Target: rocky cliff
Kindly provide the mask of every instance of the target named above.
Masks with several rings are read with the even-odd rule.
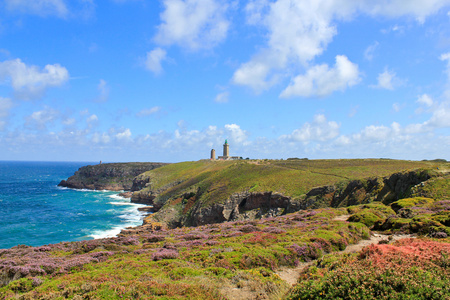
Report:
[[[360,180],[344,181],[337,184],[313,188],[306,194],[300,197],[291,197],[275,192],[264,192],[254,193],[247,191],[234,194],[222,203],[214,203],[207,205],[198,200],[199,195],[195,193],[187,193],[176,199],[169,200],[158,212],[148,217],[144,223],[149,224],[156,222],[164,224],[170,228],[185,226],[194,226],[231,221],[251,219],[257,219],[282,215],[305,209],[311,209],[323,207],[342,207],[379,201],[388,204],[410,195],[413,188],[422,185],[433,176],[431,172],[421,170],[396,173],[385,177]]]
[[[115,191],[124,190],[141,189],[137,182],[135,187],[134,184],[133,179],[138,175],[147,171],[166,165],[166,163],[158,163],[136,162],[132,163],[108,163],[81,167],[75,174],[66,180],[62,180],[57,186],[79,189],[104,190],[111,190]]]

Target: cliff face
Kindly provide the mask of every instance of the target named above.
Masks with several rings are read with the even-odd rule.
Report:
[[[152,224],[157,223],[167,227],[194,226],[228,221],[265,218],[295,212],[300,210],[327,207],[343,207],[377,201],[387,204],[413,194],[417,187],[433,177],[442,175],[443,170],[430,163],[420,162],[380,160],[327,160],[291,162],[292,161],[249,161],[228,162],[208,161],[186,162],[168,165],[161,163],[137,163],[107,164],[82,167],[66,181],[62,181],[59,185],[74,188],[121,190],[131,191],[131,202],[152,205],[155,213],[145,219],[143,223]],[[442,165],[448,173],[448,165]]]
[[[294,212],[305,209],[311,209],[323,207],[342,207],[379,201],[388,204],[410,195],[413,187],[425,182],[432,177],[426,171],[411,171],[409,172],[396,173],[386,177],[361,180],[355,180],[327,186],[319,187],[310,190],[307,194],[297,198],[289,197],[279,193],[269,192],[255,193],[247,192],[235,193],[222,203],[214,203],[210,205],[205,205],[195,199],[199,197],[194,193],[186,194],[175,200],[168,201],[158,212],[148,217],[145,223],[160,222],[171,228],[183,226],[194,226],[231,221],[272,217]]]
[[[81,167],[75,174],[66,180],[62,180],[57,186],[79,189],[104,190],[112,190],[116,191],[123,190],[132,190],[134,184],[133,179],[138,175],[147,171],[166,165],[165,163],[139,163],[108,163]],[[139,189],[138,182],[135,189]]]

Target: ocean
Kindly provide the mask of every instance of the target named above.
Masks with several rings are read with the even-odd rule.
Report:
[[[0,249],[13,247],[20,244],[34,246],[38,246],[66,241],[76,241],[115,236],[125,227],[142,225],[143,214],[137,210],[143,205],[130,203],[129,199],[118,196],[118,192],[104,191],[76,190],[58,187],[57,185],[61,180],[69,177],[82,166],[93,164],[85,162],[34,162],[0,161]]]

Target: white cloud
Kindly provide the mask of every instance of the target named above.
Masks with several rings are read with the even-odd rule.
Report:
[[[440,60],[445,61],[447,61],[447,67],[446,71],[448,78],[450,84],[450,52],[446,53],[445,53],[440,56]]]
[[[15,11],[42,16],[55,15],[62,18],[67,16],[68,10],[64,1],[62,0],[5,0],[5,4],[7,9],[11,11]]]
[[[229,23],[226,19],[225,14],[228,8],[226,1],[212,0],[163,0],[165,9],[160,16],[162,24],[158,26],[158,32],[155,37],[155,41],[159,44],[168,46],[176,44],[178,46],[192,50],[207,49],[214,47],[225,39],[229,27]]]
[[[14,60],[11,60],[0,62],[0,80],[4,80],[9,79],[12,87],[16,93],[17,97],[25,99],[31,99],[39,97],[50,87],[62,86],[69,78],[69,74],[66,68],[63,67],[58,64],[50,65],[46,65],[42,71],[36,66],[28,66],[19,59]]]
[[[394,103],[392,106],[392,107],[395,112],[399,112],[401,109],[401,105],[398,103]]]
[[[225,127],[225,133],[229,139],[233,142],[241,144],[245,143],[246,140],[248,135],[246,131],[241,129],[239,125],[235,124],[226,124]]]
[[[229,99],[229,92],[225,92],[221,93],[216,96],[214,101],[217,103],[228,103]]]
[[[366,127],[362,130],[360,134],[359,134],[355,136],[361,137],[362,140],[367,141],[375,142],[388,140],[389,136],[393,129],[385,126],[379,126],[371,125]]]
[[[101,133],[95,132],[92,136],[92,142],[98,144],[105,144],[103,145],[109,144],[112,140],[110,136],[106,133]]]
[[[89,123],[95,122],[99,120],[98,119],[97,115],[93,114],[94,115],[89,116],[86,121]]]
[[[388,34],[392,32],[397,33],[403,34],[405,31],[405,27],[403,26],[395,25],[393,26],[392,26],[387,29],[383,29],[380,31],[384,34]]]
[[[264,26],[268,32],[267,46],[263,48],[247,62],[242,64],[234,73],[232,81],[236,84],[248,86],[258,92],[268,89],[277,81],[278,77],[283,75],[288,64],[294,66],[305,66],[318,55],[320,55],[336,33],[336,28],[330,24],[333,13],[328,0],[318,0],[313,3],[302,1],[279,0],[274,2],[264,1],[251,1],[246,5],[247,19],[249,23]]]
[[[239,69],[235,71],[232,80],[233,83],[238,85],[247,86],[251,88],[258,93],[267,89],[272,86],[275,82],[272,78],[270,83],[267,79],[267,77],[271,69],[270,65],[263,61],[264,57],[261,56],[261,62],[259,59],[255,59],[249,62],[242,64]]]
[[[8,98],[6,98],[0,97],[0,131],[4,130],[4,128],[6,125],[6,120],[9,115],[10,110],[13,106],[13,102]]]
[[[369,87],[380,89],[394,90],[397,87],[401,86],[404,82],[405,81],[399,78],[398,78],[395,72],[386,68],[384,72],[379,74],[377,78],[377,82],[378,81],[376,85],[372,85]]]
[[[128,129],[124,129],[120,132],[115,135],[115,137],[119,140],[131,140],[131,136],[132,136],[130,129],[126,128]]]
[[[166,54],[167,54],[165,50],[158,47],[151,51],[147,53],[147,57],[145,63],[146,68],[156,74],[160,74],[162,71],[162,67],[161,65],[162,61],[166,59]]]
[[[55,122],[60,116],[60,112],[54,109],[47,107],[45,109],[38,111],[33,112],[31,115],[26,118],[26,123],[27,127],[29,127],[33,129],[42,130],[46,130],[48,125],[49,125]]]
[[[357,65],[349,61],[346,56],[337,55],[335,66],[331,69],[325,64],[315,66],[310,68],[305,75],[300,75],[294,78],[287,88],[281,93],[280,97],[287,98],[297,96],[305,97],[318,96],[325,96],[329,95],[335,91],[343,91],[347,88],[357,84],[360,80],[360,73]]]
[[[100,80],[100,81],[98,85],[97,84],[97,89],[99,93],[99,95],[96,100],[98,102],[105,102],[108,100],[110,92],[110,88],[108,84],[105,80],[101,79]]]
[[[433,111],[430,120],[424,123],[426,124],[423,125],[431,127],[432,129],[437,128],[450,128],[450,101],[446,101],[448,102],[443,102],[436,106]]]
[[[365,1],[361,1],[360,5],[363,11],[373,15],[378,15],[390,17],[411,16],[415,18],[419,23],[423,23],[428,16],[435,13],[444,7],[450,4],[449,0],[426,0],[428,1],[414,0],[407,1],[403,0],[383,0],[375,1],[367,0]]]
[[[162,108],[160,106],[156,106],[149,109],[144,109],[137,113],[136,115],[139,117],[143,117],[152,115],[157,113],[161,111]]]
[[[374,54],[377,49],[379,45],[380,44],[376,41],[366,49],[364,53],[364,56],[366,60],[372,61],[374,57]]]
[[[412,1],[398,0],[388,0],[376,1],[366,0],[358,1],[336,0],[324,0],[306,1],[284,0],[269,1],[265,0],[252,0],[247,3],[246,10],[248,23],[254,25],[263,27],[267,32],[267,40],[252,57],[249,61],[242,63],[237,69],[232,77],[232,82],[238,85],[248,86],[256,92],[260,92],[270,88],[282,78],[290,78],[292,83],[295,70],[304,68],[308,69],[310,63],[317,57],[322,54],[337,32],[335,20],[349,20],[360,13],[378,16],[396,17],[401,16],[411,16],[422,22],[430,15],[449,4],[449,0]],[[374,45],[366,51],[366,59],[373,59]]]
[[[425,94],[419,96],[416,102],[420,104],[422,104],[428,107],[431,107],[433,105],[433,101],[431,97],[429,95]]]
[[[63,120],[62,123],[67,126],[74,125],[76,123],[76,119],[72,118],[67,118]]]
[[[336,122],[332,121],[328,121],[324,115],[319,114],[314,116],[314,119],[312,123],[307,122],[300,128],[294,130],[290,135],[286,135],[280,136],[281,140],[288,140],[297,142],[301,142],[305,144],[309,143],[313,141],[319,141],[324,142],[335,138],[339,135],[339,131],[340,125]]]

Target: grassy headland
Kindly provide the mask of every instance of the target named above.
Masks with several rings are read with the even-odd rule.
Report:
[[[387,203],[412,194],[411,188],[415,185],[436,176],[437,172],[450,169],[446,163],[407,161],[380,159],[362,159],[358,160],[273,160],[231,161],[206,161],[186,162],[168,165],[139,175],[138,179],[147,183],[143,189],[133,194],[132,199],[147,199],[147,203],[153,204],[158,212],[150,217],[147,222],[157,221],[167,224],[171,227],[206,224],[216,217],[216,222],[244,219],[256,215],[260,216],[277,215],[308,208],[337,207],[370,202],[376,200]],[[400,173],[404,175],[388,177]],[[255,208],[260,209],[256,213]],[[277,212],[272,211],[277,208]]]
[[[390,160],[324,160],[320,161],[288,161],[190,162],[168,165],[137,176],[142,183],[148,179],[144,191],[155,193],[153,201],[162,203],[159,214],[174,209],[182,217],[193,213],[192,209],[223,204],[247,188],[245,205],[236,204],[242,216],[246,213],[252,194],[283,193],[284,197],[319,200],[321,204],[335,203],[337,207],[327,207],[290,212],[277,210],[274,216],[171,229],[158,225],[151,217],[152,226],[144,227],[115,238],[34,247],[20,246],[0,251],[0,299],[284,299],[408,299],[449,299],[450,255],[450,200],[448,163],[394,161]],[[339,253],[348,246],[370,237],[372,230],[385,234],[416,234],[418,238],[401,240],[392,244],[388,237],[380,244],[367,247],[355,254]],[[281,274],[287,270],[300,280],[292,287]],[[309,197],[311,190],[331,192],[334,197]],[[348,197],[346,201],[333,202],[335,195]],[[337,186],[333,189],[314,189],[319,186]],[[425,179],[418,184],[407,185],[416,179]],[[357,200],[364,200],[362,204],[346,206]],[[383,190],[388,196],[376,201]],[[386,192],[391,184],[395,193]],[[363,189],[369,197],[361,196]],[[427,174],[423,178],[414,174]]]

